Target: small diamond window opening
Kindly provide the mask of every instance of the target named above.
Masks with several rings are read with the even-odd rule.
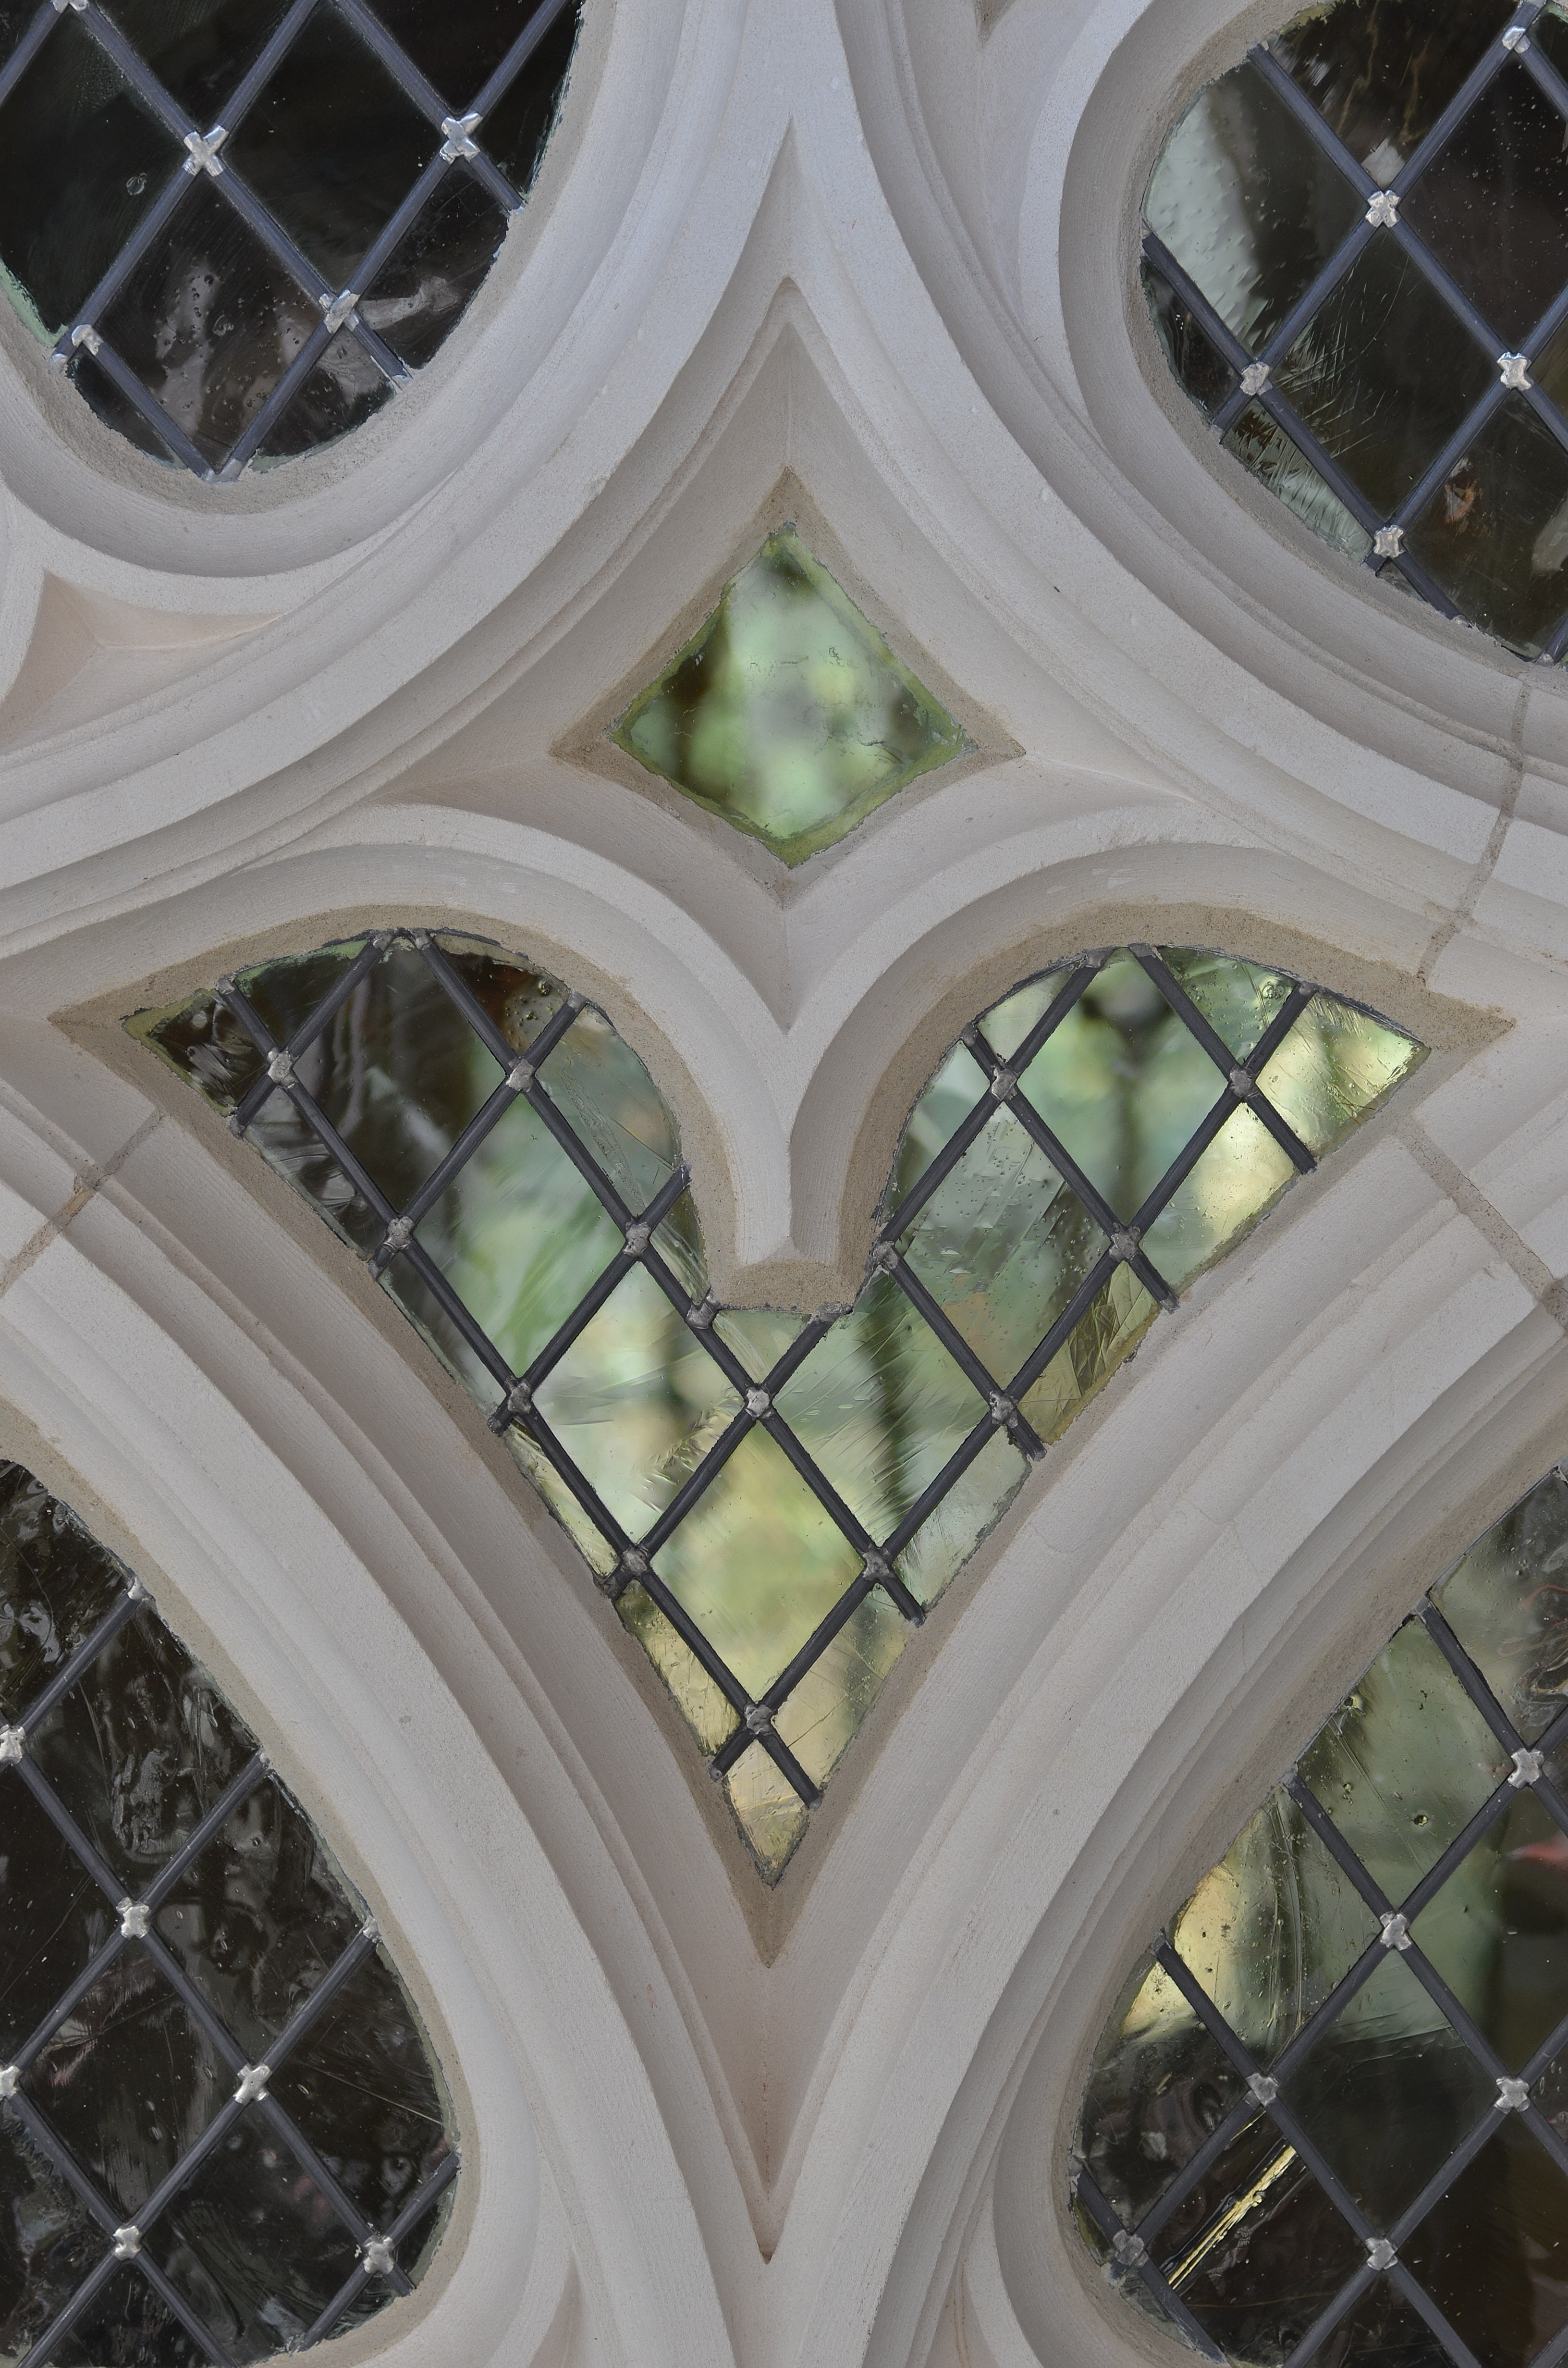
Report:
[[[982,1015],[941,1062],[907,1122],[853,1305],[804,1310],[715,1304],[679,1136],[645,1068],[604,1013],[525,961],[476,940],[421,930],[388,932],[262,964],[176,1008],[128,1023],[302,1192],[458,1376],[585,1556],[604,1596],[660,1670],[766,1881],[775,1883],[906,1642],[1050,1446],[1129,1358],[1162,1311],[1395,1089],[1424,1052],[1398,1029],[1273,969],[1219,953],[1144,945],[1092,951],[1027,982]]]
[[[0,1774],[0,2317],[7,2354],[44,2368],[254,2362],[362,2326],[420,2283],[448,2223],[459,2164],[450,2112],[428,2041],[373,1921],[254,1737],[165,1622],[150,1594],[29,1472],[0,1461],[0,1705],[21,1745]]]
[[[1556,663],[1568,655],[1568,5],[1540,0],[1342,0],[1297,17],[1195,98],[1167,137],[1144,197],[1143,290],[1166,361],[1224,448],[1324,541],[1449,617],[1467,620],[1525,658]]]
[[[99,417],[152,458],[224,484],[330,443],[370,418],[437,352],[470,306],[534,181],[563,97],[583,2],[576,0],[25,0],[0,16],[0,281],[23,321]]]

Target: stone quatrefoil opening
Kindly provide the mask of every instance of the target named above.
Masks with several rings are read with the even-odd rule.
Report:
[[[0,15],[0,280],[23,322],[101,419],[149,455],[211,483],[290,460],[360,427],[438,349],[467,311],[534,180],[563,97],[581,0],[13,0]]]
[[[253,2362],[358,2328],[421,2280],[448,2222],[458,2161],[440,2077],[419,2020],[366,1910],[254,1737],[162,1619],[143,1586],[20,1465],[0,1461],[0,2354],[44,2368],[193,2368]]]
[[[1078,2224],[1111,2282],[1143,2313],[1207,2357],[1255,2368],[1549,2368],[1568,2357],[1568,1480],[1556,1469],[1486,1533],[1401,1628],[1131,1975],[1101,2038],[1082,2106],[1072,2190]]]
[[[1167,139],[1144,199],[1143,273],[1150,308],[1171,369],[1228,451],[1328,544],[1447,616],[1463,618],[1526,657],[1559,661],[1568,650],[1568,9],[1551,0],[1342,0],[1299,17],[1197,96]]]
[[[726,1794],[764,1878],[775,1881],[909,1634],[1001,1515],[1029,1467],[1131,1352],[1158,1312],[1369,1114],[1423,1058],[1423,1047],[1382,1020],[1278,972],[1218,953],[1142,946],[1085,955],[1021,985],[963,1032],[920,1096],[902,1139],[856,1302],[811,1313],[717,1304],[675,1126],[643,1064],[601,1012],[525,960],[455,934],[398,929],[263,963],[174,1009],[137,1014],[127,1025],[206,1097],[323,1215],[482,1406],[659,1669]]]

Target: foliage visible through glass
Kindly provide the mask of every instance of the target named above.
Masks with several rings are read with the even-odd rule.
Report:
[[[1240,2363],[1471,2362],[1510,2368],[1559,2359],[1568,2340],[1568,1483],[1554,1470],[1486,1534],[1401,1628],[1131,1976],[1097,2046],[1079,2123],[1074,2192],[1080,2225],[1110,2277],[1146,2315],[1214,2355]]]
[[[467,309],[531,186],[563,96],[581,0],[447,0],[435,11],[404,0],[321,0],[303,9],[267,0],[22,0],[0,18],[0,281],[23,319],[102,418],[153,457],[223,480],[328,442],[363,422],[443,343]]]
[[[416,2013],[367,1916],[311,1825],[214,1684],[160,1619],[144,1589],[30,1474],[0,1462],[0,1770],[5,1840],[0,1883],[0,2344],[6,2360],[181,2368],[197,2361],[251,2362],[363,2323],[422,2277],[449,2217],[457,2159],[440,2080]]]
[[[1198,951],[1089,955],[1017,988],[966,1031],[919,1098],[900,1145],[864,1287],[849,1310],[717,1309],[674,1124],[647,1072],[604,1015],[531,966],[470,939],[390,932],[265,964],[180,1007],[127,1023],[250,1138],[355,1251],[485,1409],[665,1677],[769,1880],[778,1876],[817,1798],[916,1622],[999,1517],[1028,1468],[1133,1350],[1154,1315],[1413,1070],[1423,1048],[1381,1020],[1263,966]]]
[[[914,779],[965,752],[970,746],[957,723],[905,666],[789,526],[769,536],[755,558],[727,586],[704,626],[622,716],[612,735],[631,755],[705,806],[765,842],[791,865],[842,837],[878,805]]]
[[[1555,0],[1342,0],[1302,16],[1199,95],[1168,136],[1145,196],[1144,286],[1155,328],[1174,373],[1237,458],[1324,541],[1532,658],[1568,652],[1568,11]]]

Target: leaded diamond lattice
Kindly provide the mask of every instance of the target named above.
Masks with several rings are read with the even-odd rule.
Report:
[[[1114,2285],[1205,2358],[1236,2363],[1434,2363],[1434,2368],[1553,2368],[1568,2352],[1568,1483],[1555,1470],[1488,1531],[1401,1628],[1132,1974],[1102,2036],[1084,2102],[1072,2188],[1080,2225]]]
[[[476,940],[403,929],[264,964],[178,1008],[129,1023],[311,1201],[479,1401],[663,1674],[767,1879],[775,1880],[907,1637],[1003,1511],[1028,1472],[1187,1286],[1409,1074],[1423,1049],[1388,1024],[1278,972],[1222,955],[1144,946],[1087,954],[1017,988],[963,1033],[922,1095],[903,1136],[855,1304],[812,1312],[723,1306],[714,1297],[675,1126],[644,1068],[602,1012],[545,973]]]

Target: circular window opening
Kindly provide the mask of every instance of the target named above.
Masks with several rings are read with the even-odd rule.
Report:
[[[360,426],[440,347],[467,309],[533,182],[558,114],[576,38],[578,0],[16,0],[0,7],[0,278],[14,307],[99,417],[151,456],[213,482],[292,459]]]
[[[1568,649],[1568,8],[1534,0],[1345,0],[1300,17],[1199,94],[1167,137],[1144,199],[1143,285],[1170,369],[1231,453],[1330,545],[1446,614],[1467,620],[1524,657],[1560,660]]]

